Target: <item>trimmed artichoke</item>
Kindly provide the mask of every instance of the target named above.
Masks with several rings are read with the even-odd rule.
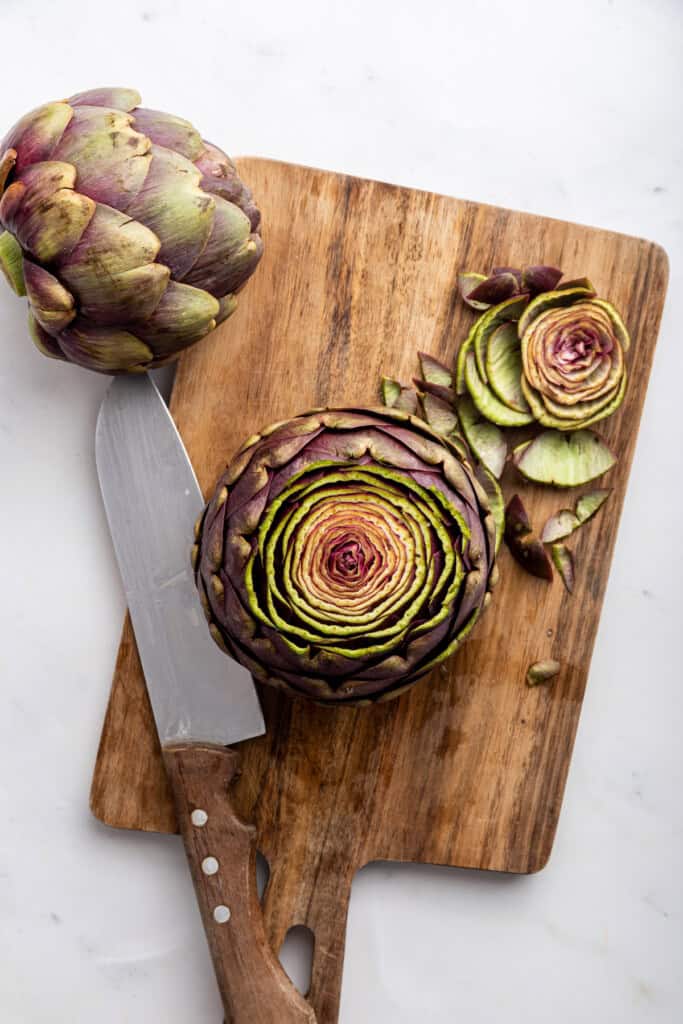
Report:
[[[262,681],[328,704],[366,703],[395,696],[452,653],[468,634],[488,600],[495,577],[495,528],[486,494],[453,448],[416,417],[394,410],[319,410],[271,427],[249,440],[227,468],[199,523],[195,560],[196,580],[214,639]]]
[[[105,373],[139,372],[174,360],[182,350],[198,341],[236,308],[236,294],[260,260],[259,213],[230,159],[219,149],[203,140],[190,123],[175,116],[139,107],[140,95],[129,89],[98,89],[40,107],[20,120],[0,144],[0,223],[6,232],[0,236],[0,264],[14,289],[29,298],[31,335],[42,353]]]

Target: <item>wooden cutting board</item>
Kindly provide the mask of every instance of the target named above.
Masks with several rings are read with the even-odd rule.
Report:
[[[662,249],[645,241],[587,227],[321,171],[251,158],[238,162],[262,207],[266,253],[261,267],[242,294],[237,314],[181,359],[172,398],[172,410],[206,494],[242,441],[263,426],[316,406],[376,403],[381,373],[409,381],[417,370],[417,348],[450,362],[474,317],[455,292],[457,270],[542,262],[560,266],[568,277],[587,275],[622,311],[633,336],[628,394],[620,411],[598,428],[620,457],[601,485],[615,488],[608,504],[570,543],[577,562],[577,586],[571,597],[558,579],[551,585],[523,574],[503,546],[500,557],[501,580],[490,608],[459,655],[396,702],[358,710],[322,708],[269,691],[262,693],[268,735],[243,745],[243,774],[236,791],[238,809],[257,826],[258,845],[272,869],[264,903],[268,934],[277,951],[292,925],[309,925],[316,939],[310,997],[321,1024],[337,1021],[348,901],[354,873],[375,859],[413,861],[523,873],[541,870],[551,851],[657,335],[667,281],[667,259]],[[104,823],[125,828],[172,831],[176,826],[131,627],[126,621],[92,786],[91,809]],[[577,496],[523,484],[509,468],[503,485],[521,493],[536,527]],[[562,670],[551,685],[528,688],[524,678],[530,662],[551,657],[561,662]]]

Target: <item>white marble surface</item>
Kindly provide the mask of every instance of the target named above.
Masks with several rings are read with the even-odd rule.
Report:
[[[576,0],[572,3],[350,0],[345,3],[126,0],[110,3],[1,0],[0,27],[3,43],[0,130],[37,103],[99,84],[136,85],[147,104],[189,115],[204,133],[233,152],[269,155],[595,224],[656,239],[667,248],[672,263],[670,291],[554,854],[543,874],[517,879],[426,867],[371,866],[356,878],[350,916],[341,1024],[449,1024],[454,1021],[673,1023],[683,1014],[681,897],[682,809],[681,586],[681,381],[683,377],[682,64],[683,9],[679,0]],[[172,838],[117,834],[91,820],[87,805],[89,779],[124,606],[98,492],[93,459],[93,426],[106,380],[39,358],[26,335],[23,303],[3,289],[0,376],[1,551],[0,878],[0,1019],[6,1024],[218,1023],[219,1005],[179,843]]]

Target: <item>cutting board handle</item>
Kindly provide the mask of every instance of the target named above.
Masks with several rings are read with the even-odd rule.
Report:
[[[163,751],[167,774],[173,791],[176,809],[228,1024],[317,1024],[313,1009],[292,984],[267,940],[256,884],[255,829],[238,818],[233,809],[228,789],[238,773],[239,756],[235,751],[222,747],[196,744],[166,746]]]

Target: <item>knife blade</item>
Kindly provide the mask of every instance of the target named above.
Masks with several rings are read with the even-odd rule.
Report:
[[[256,889],[254,829],[234,814],[227,785],[238,775],[238,755],[224,745],[259,736],[266,728],[251,674],[217,648],[209,634],[189,566],[193,524],[205,505],[202,494],[174,421],[149,375],[118,376],[110,386],[101,405],[96,428],[96,461],[101,490],[185,847],[228,1021],[238,1024],[316,1024],[312,1008],[290,982],[268,942]]]

